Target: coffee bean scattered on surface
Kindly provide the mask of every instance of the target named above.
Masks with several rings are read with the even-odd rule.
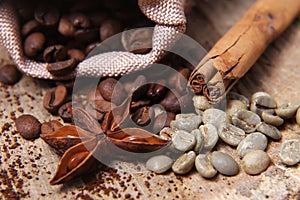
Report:
[[[186,153],[185,153],[181,156],[174,162],[172,166],[172,170],[177,174],[185,174],[187,173],[193,168],[196,156],[195,152],[194,151],[190,151]]]
[[[7,85],[13,85],[19,81],[22,75],[20,71],[18,70],[16,65],[12,64],[7,64],[1,67],[0,68],[0,82]]]
[[[34,116],[27,114],[23,114],[25,115],[22,115],[15,120],[16,128],[19,133],[24,139],[28,139],[29,140],[38,138],[41,132],[41,124]]]
[[[173,161],[170,157],[163,155],[159,155],[157,156],[151,157],[146,163],[146,168],[149,170],[159,174],[162,173],[163,173],[170,169],[173,163]]]
[[[294,165],[300,162],[300,140],[295,139],[293,140],[287,140],[282,143],[280,148],[280,152],[279,155],[282,162],[287,165]]]
[[[237,147],[237,152],[240,157],[243,157],[247,154],[255,150],[265,150],[268,144],[268,142],[267,137],[263,134],[259,132],[255,132],[248,135],[241,141]]]
[[[270,161],[270,159],[267,153],[261,150],[254,150],[244,156],[242,163],[243,168],[247,174],[254,175],[259,174],[268,168]]]
[[[239,167],[236,161],[228,154],[223,152],[219,152],[215,151],[210,156],[211,163],[215,169],[219,172],[224,175],[231,176],[235,175],[239,173]]]
[[[217,173],[217,171],[212,165],[210,161],[208,156],[204,154],[198,154],[195,160],[195,166],[198,172],[202,177],[206,178],[210,178],[214,177]]]

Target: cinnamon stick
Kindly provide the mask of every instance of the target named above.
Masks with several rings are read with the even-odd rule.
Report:
[[[233,86],[251,67],[265,50],[270,43],[275,39],[290,25],[293,20],[300,12],[300,0],[258,0],[233,27],[221,38],[200,62],[191,75],[189,79],[189,85],[196,94],[203,93],[211,103],[218,103]]]

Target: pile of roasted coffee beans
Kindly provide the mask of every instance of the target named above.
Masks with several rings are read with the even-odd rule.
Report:
[[[43,105],[46,110],[52,114],[60,116],[67,123],[74,121],[72,111],[72,106],[81,107],[100,122],[101,124],[106,114],[111,108],[121,104],[132,94],[132,101],[130,108],[131,124],[127,125],[131,127],[135,126],[143,128],[151,132],[158,133],[164,126],[170,126],[171,120],[175,119],[175,115],[182,112],[191,112],[194,110],[192,98],[192,95],[186,86],[188,77],[194,68],[184,60],[172,54],[168,54],[161,62],[168,66],[163,70],[158,71],[151,68],[144,70],[142,74],[138,72],[129,75],[125,80],[116,78],[102,78],[93,90],[92,87],[92,82],[89,86],[90,79],[84,84],[76,84],[75,90],[72,83],[58,83],[58,85],[47,90],[43,99]],[[141,87],[136,88],[137,84]],[[80,85],[81,88],[76,87]]]
[[[71,71],[76,67],[77,63],[85,59],[91,50],[103,41],[110,37],[127,29],[142,27],[154,26],[153,22],[145,17],[138,8],[138,3],[134,0],[125,1],[113,0],[106,0],[102,1],[96,0],[82,1],[77,0],[73,1],[67,0],[57,1],[26,1],[17,0],[15,5],[21,22],[21,33],[22,37],[24,54],[29,58],[38,61],[50,63],[48,69],[49,72],[55,75],[62,75]],[[137,34],[140,35],[139,38],[147,37],[145,42],[151,46],[151,37],[147,31],[142,32],[140,31],[132,36],[129,34],[123,36],[125,44],[124,43],[125,50],[136,49],[135,41],[131,38]],[[146,53],[149,49],[143,49],[134,51],[136,53]]]
[[[160,155],[152,157],[147,161],[146,166],[148,169],[157,173],[163,173],[171,168],[177,174],[186,174],[195,166],[200,175],[205,178],[213,178],[218,172],[224,175],[231,176],[238,174],[240,170],[239,166],[232,156],[227,153],[214,150],[219,140],[227,144],[236,149],[238,155],[242,160],[242,168],[247,174],[254,175],[259,174],[267,169],[270,163],[270,159],[268,155],[265,151],[268,145],[268,139],[278,141],[282,137],[281,132],[275,127],[282,125],[285,121],[296,117],[296,122],[300,124],[299,118],[300,112],[300,102],[295,102],[279,105],[268,93],[262,92],[258,92],[252,95],[251,101],[239,94],[232,92],[227,96],[226,108],[225,111],[213,107],[204,96],[194,96],[193,99],[196,113],[184,114],[177,114],[174,120],[170,121],[170,127],[166,127],[160,131],[160,137],[165,139],[172,140],[172,148],[183,153],[180,157],[176,158],[166,155]],[[294,165],[300,162],[300,140],[297,139],[283,141],[280,148],[279,156],[283,164],[290,165]]]

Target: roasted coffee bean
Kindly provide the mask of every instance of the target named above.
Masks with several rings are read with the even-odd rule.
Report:
[[[259,132],[255,132],[248,135],[241,141],[237,147],[237,152],[240,157],[244,157],[246,154],[255,150],[264,150],[267,148],[268,142],[267,137],[263,134]]]
[[[24,51],[25,55],[29,57],[33,57],[35,56],[43,50],[46,40],[46,39],[43,33],[37,32],[31,34],[25,39],[24,46]]]
[[[81,50],[77,49],[69,49],[67,52],[67,53],[69,57],[74,59],[80,62],[84,60],[85,59],[85,55]]]
[[[180,151],[185,152],[189,150],[193,149],[196,143],[196,140],[195,136],[183,130],[180,130],[176,132],[172,138],[172,141],[175,148]]]
[[[31,33],[35,31],[37,31],[37,30],[40,26],[40,25],[37,21],[33,19],[34,20],[31,20],[27,22],[22,26],[22,30],[21,31],[23,36],[26,36]]]
[[[122,27],[119,21],[112,19],[107,19],[103,21],[99,31],[100,33],[100,37],[101,41],[103,41],[112,36],[122,31]]]
[[[232,123],[236,126],[242,129],[247,133],[250,133],[255,131],[257,126],[261,121],[260,117],[255,113],[250,111],[245,110],[241,110],[237,112],[232,116]]]
[[[131,94],[132,92],[132,97],[133,101],[135,101],[143,99],[148,91],[150,84],[146,84],[147,82],[147,80],[145,76],[143,75],[138,75],[133,83],[125,84],[124,88],[125,88],[127,92]]]
[[[170,126],[172,129],[177,130],[184,130],[188,132],[190,132],[193,130],[198,128],[201,122],[201,116],[194,114],[177,114],[175,118],[175,120],[171,121]]]
[[[46,135],[56,131],[57,130],[63,126],[59,121],[55,120],[50,120],[50,121],[42,123],[41,128],[41,134]]]
[[[259,126],[258,124],[257,130],[262,133],[268,136],[273,139],[278,140],[282,137],[282,136],[279,130],[275,127],[271,125],[267,124],[263,122]]]
[[[53,63],[49,63],[47,66],[47,70],[52,74],[56,76],[62,76],[67,74],[71,72],[76,67],[77,61],[75,59],[71,58],[71,59],[65,61],[61,61]]]
[[[61,18],[59,22],[58,28],[58,32],[64,36],[69,37],[74,35],[76,29],[75,28],[68,18],[64,16],[64,17]]]
[[[299,107],[296,114],[296,121],[300,126],[300,107]]]
[[[170,169],[172,167],[173,161],[170,157],[163,155],[160,155],[152,157],[146,162],[146,168],[149,170],[159,174],[163,173]]]
[[[195,136],[196,142],[195,146],[194,147],[194,151],[197,153],[195,154],[199,154],[202,150],[204,146],[205,141],[204,140],[204,136],[202,132],[198,129],[196,129],[192,131],[191,134]]]
[[[21,18],[25,20],[29,20],[33,18],[34,16],[34,10],[32,5],[26,4],[22,4],[23,3],[26,1],[18,1],[18,3],[20,3],[23,5],[18,6],[20,5],[17,5],[18,8],[17,9],[18,16],[19,14]]]
[[[245,137],[246,136],[245,132],[241,129],[237,127],[232,125],[233,124],[226,123],[228,124],[223,124],[223,125],[219,127],[218,132],[219,136],[222,140],[228,144],[233,146],[237,146]]]
[[[48,26],[52,26],[56,24],[59,20],[60,15],[59,11],[56,7],[48,5],[42,4],[36,8],[36,9],[34,13],[35,20],[41,24],[44,25]]]
[[[281,105],[276,109],[275,110],[276,114],[280,117],[284,119],[289,119],[295,116],[296,113],[298,108],[299,108],[299,104],[294,104],[294,105],[290,103],[285,104]]]
[[[100,110],[95,109],[95,104],[94,106],[93,102],[89,102],[85,107],[86,112],[94,118],[100,121],[102,121],[103,120],[106,113],[102,112],[98,111]]]
[[[208,123],[213,125],[218,128],[220,126],[225,123],[230,123],[230,117],[223,111],[218,109],[212,108],[208,109],[203,112],[202,120],[204,124],[208,124]]]
[[[149,123],[150,125],[151,119],[155,118],[154,117],[154,112],[152,108],[147,106],[140,108],[136,110],[132,116],[132,119],[137,125],[142,126],[147,126]]]
[[[279,155],[282,162],[287,165],[294,165],[300,162],[300,140],[294,139],[292,140],[287,140],[282,143],[280,148],[280,152]]]
[[[55,113],[59,108],[65,101],[67,97],[67,90],[65,86],[61,85],[58,86],[54,88],[49,89],[44,96],[43,101],[43,105],[45,109],[52,113]]]
[[[77,41],[78,41],[82,43],[86,43],[90,42],[95,41],[98,39],[98,33],[97,29],[79,29],[77,30],[76,30],[73,36],[76,42]]]
[[[204,154],[200,154],[196,157],[195,162],[195,166],[198,172],[202,177],[206,178],[210,178],[214,177],[217,173],[217,171],[212,165],[210,161],[208,156]]]
[[[270,163],[270,159],[267,153],[261,150],[255,150],[251,152],[247,154],[246,154],[242,160],[242,165],[244,170],[247,174],[254,175],[260,174],[262,172],[267,169]]]
[[[213,152],[211,155],[210,159],[211,163],[215,169],[219,172],[224,175],[230,176],[237,175],[239,171],[239,167],[237,163],[231,156],[226,153],[220,152]]]
[[[174,135],[176,134],[175,131],[168,127],[166,127],[162,129],[159,134],[159,137],[165,140],[170,140],[168,141],[172,140],[173,136]]]
[[[77,28],[81,28],[86,29],[91,27],[91,24],[89,19],[86,15],[82,13],[77,12],[75,13],[71,13],[68,17],[69,20],[73,26]]]
[[[161,104],[167,111],[171,112],[176,113],[180,112],[181,108],[180,103],[177,97],[179,97],[180,96],[176,96],[174,92],[170,91],[168,91],[165,96],[160,102],[160,106]]]
[[[257,92],[252,95],[250,109],[251,111],[256,113],[260,116],[263,111],[272,113],[274,108],[278,107],[276,102],[268,93],[264,92]]]
[[[150,85],[147,92],[147,98],[151,100],[153,102],[157,102],[162,99],[165,95],[167,91],[167,89],[164,85],[164,81],[159,81],[163,83],[162,84],[158,83],[156,83],[150,84]]]
[[[228,100],[228,101],[233,100],[238,100],[245,104],[247,107],[247,109],[250,105],[250,102],[248,98],[242,95],[235,92],[229,92],[227,96],[226,96]]]
[[[284,122],[284,121],[281,117],[273,115],[274,114],[270,114],[266,112],[262,112],[261,117],[265,123],[275,126],[281,126]]]
[[[22,76],[21,72],[18,70],[16,65],[12,64],[7,64],[1,67],[0,68],[0,82],[7,85],[13,85],[19,81]]]
[[[227,103],[226,111],[225,112],[230,116],[232,116],[237,112],[241,110],[247,110],[247,105],[241,101],[239,100],[229,100]]]
[[[160,114],[156,117],[155,118],[153,125],[153,132],[156,133],[163,129],[165,127],[169,127],[171,122],[171,121],[175,119],[175,114],[171,112],[164,112]]]
[[[126,93],[124,88],[116,79],[112,78],[108,78],[102,81],[101,81],[98,87],[100,93],[105,100],[110,101],[115,104],[118,105],[123,102],[123,101],[126,97]]]
[[[113,109],[115,106],[114,104],[108,101],[101,99],[103,100],[98,99],[100,100],[95,100],[93,103],[92,101],[94,109],[100,112],[105,113],[106,113]]]
[[[149,28],[137,28],[139,29],[134,29],[122,32],[121,40],[123,45],[124,49],[130,52],[138,54],[143,54],[147,53],[151,50],[152,46],[152,39],[153,29]]]
[[[67,57],[67,52],[66,48],[62,45],[52,45],[54,46],[50,46],[45,49],[43,55],[44,60],[49,63],[51,62],[55,62],[65,60]]]
[[[63,122],[71,122],[72,120],[72,102],[70,102],[72,101],[68,102],[64,104],[60,107],[58,111],[58,115],[65,121]]]
[[[34,116],[26,114],[27,115],[22,115],[15,120],[16,128],[17,130],[24,139],[28,139],[29,140],[38,138],[40,134],[41,130],[41,124]]]
[[[201,153],[205,153],[211,151],[213,149],[217,142],[219,138],[217,128],[211,124],[200,125],[199,129],[204,137],[204,145],[202,151],[201,149]]]
[[[172,166],[172,170],[177,174],[185,174],[189,172],[192,168],[194,165],[195,160],[196,156],[195,152],[194,151],[190,151],[187,153],[185,153],[181,156],[174,162]]]
[[[212,104],[210,104],[208,100],[205,96],[200,95],[196,95],[193,97],[194,107],[197,109],[199,109],[203,111],[208,109],[211,108],[212,108]]]

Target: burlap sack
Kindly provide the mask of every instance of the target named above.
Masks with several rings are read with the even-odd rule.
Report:
[[[47,63],[39,63],[25,57],[22,50],[22,45],[20,36],[18,20],[14,9],[9,0],[2,0],[0,3],[0,45],[6,47],[12,58],[22,72],[27,75],[36,78],[56,80],[66,80],[74,78],[76,76],[90,76],[94,77],[107,76],[116,76],[142,69],[159,60],[165,53],[179,38],[185,31],[186,17],[185,19],[183,6],[184,0],[138,0],[138,3],[141,10],[145,15],[157,24],[154,28],[152,50],[148,54],[140,55],[127,52],[110,52],[97,55],[85,60],[78,65],[74,72],[60,76],[55,76],[47,71]]]

